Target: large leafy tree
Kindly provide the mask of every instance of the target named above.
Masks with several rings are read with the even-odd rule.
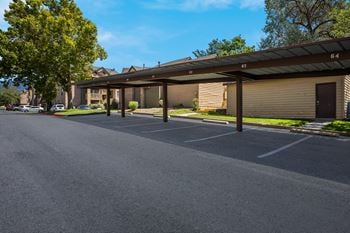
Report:
[[[107,55],[103,48],[97,43],[97,28],[92,22],[84,18],[82,13],[73,0],[62,0],[58,1],[50,1],[49,8],[53,13],[55,21],[54,35],[60,39],[55,40],[54,53],[56,58],[54,62],[59,83],[68,94],[68,100],[70,108],[72,105],[72,97],[71,86],[74,81],[87,79],[91,77],[92,64],[98,59],[105,59]]]
[[[192,53],[197,57],[196,58],[210,55],[215,54],[219,56],[225,56],[239,54],[243,53],[252,52],[255,50],[255,46],[248,46],[246,43],[245,39],[243,39],[240,35],[235,37],[230,40],[222,39],[224,40],[215,39],[211,41],[208,45],[208,48],[205,50],[197,50]]]
[[[5,58],[5,61],[11,59],[12,65],[11,79],[16,83],[23,83],[33,88],[45,98],[48,102],[52,100],[56,93],[56,87],[60,86],[68,93],[69,107],[72,107],[72,98],[71,85],[76,81],[89,78],[93,62],[99,58],[102,59],[106,58],[106,53],[97,41],[97,28],[93,23],[85,18],[82,13],[73,0],[15,0],[10,3],[9,10],[5,12],[5,19],[9,25],[8,31],[3,32],[9,42],[6,50],[15,56],[11,58]]]
[[[263,31],[267,34],[266,38],[262,39],[260,46],[262,48],[267,48],[283,46],[309,41],[315,41],[332,37],[331,30],[332,26],[335,22],[335,18],[329,17],[333,9],[343,9],[345,6],[346,0],[265,0],[265,9],[267,16],[266,25]]]

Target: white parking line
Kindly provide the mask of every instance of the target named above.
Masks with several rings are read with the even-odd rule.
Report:
[[[185,143],[190,143],[195,142],[204,141],[212,139],[214,139],[230,135],[233,135],[237,133],[238,132],[229,132],[231,133],[222,134],[218,135],[205,138],[198,139],[185,141]]]
[[[164,124],[164,122],[154,122],[156,123],[151,123],[137,124],[122,126],[116,127],[118,128],[122,128],[137,127],[142,126],[155,125]]]
[[[339,140],[337,141],[346,142],[350,142],[350,139],[341,138],[336,140]]]
[[[305,141],[311,138],[312,138],[312,136],[308,136],[306,137],[305,137],[294,142],[279,148],[270,152],[257,156],[257,158],[261,159],[278,153],[282,151],[292,147]]]
[[[149,131],[142,131],[142,133],[150,133],[163,132],[177,130],[186,129],[199,127],[201,126],[198,125],[194,126],[190,126],[182,127],[172,128],[164,129]]]

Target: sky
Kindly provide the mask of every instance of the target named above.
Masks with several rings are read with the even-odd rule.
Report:
[[[264,0],[75,0],[85,16],[97,25],[99,43],[104,47],[108,54],[108,59],[101,61],[97,61],[94,65],[113,68],[120,72],[123,67],[130,67],[131,65],[151,67],[157,65],[158,61],[162,63],[181,58],[193,56],[192,52],[197,49],[206,49],[211,39],[230,39],[238,35],[242,35],[249,45],[257,45],[264,34],[262,30],[265,23]],[[2,17],[4,9],[6,9],[10,0],[0,0],[0,27],[6,27]]]

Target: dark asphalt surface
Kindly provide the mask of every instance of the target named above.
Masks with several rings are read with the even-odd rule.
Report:
[[[58,118],[40,115],[0,114],[0,232],[71,232],[172,233],[176,232],[193,233],[235,232],[242,233],[306,233],[310,232],[325,233],[350,233],[350,141],[315,137],[262,159],[257,157],[302,139],[306,136],[274,131],[267,132],[260,129],[251,129],[241,134],[235,134],[199,141],[201,139],[234,132],[232,127],[211,125],[182,121],[172,121],[165,125],[155,118],[130,117],[125,119],[115,116],[108,118],[102,115],[66,118]]]

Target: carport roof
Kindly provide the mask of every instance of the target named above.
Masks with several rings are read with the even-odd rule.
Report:
[[[350,74],[350,37],[342,38],[303,44],[248,53],[230,56],[205,59],[187,60],[181,63],[177,63],[168,65],[162,65],[133,72],[113,75],[93,80],[82,81],[77,84],[80,88],[98,87],[102,88],[108,86],[117,88],[126,87],[159,86],[163,83],[174,84],[208,83],[213,82],[228,82],[235,81],[237,77],[254,80],[280,78],[305,77],[312,77]]]

